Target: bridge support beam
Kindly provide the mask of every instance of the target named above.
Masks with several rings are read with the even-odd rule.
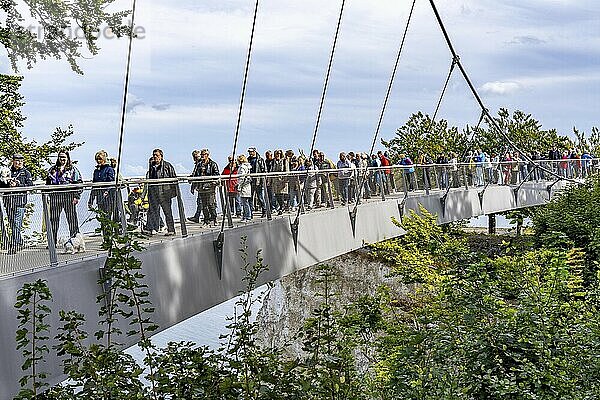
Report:
[[[477,193],[481,209],[483,210],[483,204],[485,192],[485,187],[482,191]]]
[[[353,208],[349,211],[349,215],[351,223],[353,235],[354,238],[356,238],[356,224],[357,208]]]
[[[224,232],[221,231],[213,242],[213,247],[219,280],[223,279],[222,278],[223,259],[224,237]]]
[[[298,250],[298,243],[299,223],[299,219],[297,216],[294,221],[290,221],[290,227],[294,244],[294,246],[296,254],[297,254]]]
[[[445,194],[439,198],[441,205],[442,217],[444,217],[445,219],[446,211],[446,206],[447,194],[449,193],[447,193]]]

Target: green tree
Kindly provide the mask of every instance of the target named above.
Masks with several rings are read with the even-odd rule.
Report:
[[[494,117],[496,124],[511,140],[519,149],[528,153],[535,152],[546,154],[550,148],[555,145],[562,149],[566,149],[572,147],[572,141],[566,136],[560,136],[555,129],[546,130],[542,129],[541,123],[530,115],[516,109],[512,114],[506,108],[501,108],[498,112],[498,116]],[[495,153],[503,151],[507,148],[507,143],[504,138],[489,121],[486,120],[487,129],[483,128],[478,134],[475,139],[476,146],[489,153]],[[508,150],[515,150],[509,147]]]
[[[597,285],[587,289],[584,285],[584,255],[579,249],[535,249],[515,254],[515,249],[507,247],[494,258],[471,253],[462,239],[448,236],[435,226],[435,218],[423,210],[403,219],[403,225],[409,233],[405,237],[373,246],[375,257],[386,259],[403,282],[419,284],[413,293],[395,300],[391,307],[383,307],[384,327],[378,331],[378,359],[375,365],[375,392],[387,399],[482,399],[575,399],[594,398],[600,395],[600,388],[596,378],[600,365],[596,359],[599,353],[598,337],[600,318],[598,314]]]
[[[318,266],[319,270],[319,276],[317,282],[320,288],[318,295],[322,301],[311,313],[311,317],[307,319],[298,336],[302,343],[302,349],[304,353],[299,360],[303,378],[303,384],[311,388],[306,395],[307,399],[315,400],[326,399],[336,400],[349,399],[357,400],[369,398],[365,390],[365,381],[357,372],[356,363],[354,354],[355,342],[352,337],[355,332],[351,329],[346,329],[349,325],[345,316],[333,308],[332,299],[336,294],[333,286],[335,269],[327,265]]]
[[[596,127],[592,127],[589,137],[586,137],[585,132],[581,131],[574,127],[573,132],[577,139],[576,146],[580,153],[584,151],[588,151],[591,155],[597,156],[600,152],[600,130]]]
[[[43,177],[45,173],[45,166],[52,163],[51,155],[57,153],[59,149],[71,150],[83,144],[74,142],[65,143],[74,133],[72,125],[65,128],[58,127],[52,132],[49,140],[40,144],[33,140],[28,140],[22,133],[23,125],[26,118],[21,110],[25,103],[23,96],[18,92],[23,78],[19,76],[0,75],[0,158],[10,159],[13,153],[22,153],[25,158],[25,164],[30,170],[34,177]]]
[[[594,174],[583,184],[569,187],[559,195],[549,204],[538,210],[533,219],[536,240],[538,245],[551,248],[568,249],[575,247],[583,249],[585,253],[586,264],[585,276],[587,282],[597,280],[598,263],[600,259],[600,216],[598,212],[600,208],[600,176]]]
[[[72,1],[50,0],[31,0],[27,1],[10,0],[0,2],[0,11],[5,17],[0,23],[0,43],[5,49],[14,71],[18,70],[17,65],[20,60],[24,60],[30,69],[38,59],[54,58],[59,59],[64,58],[77,73],[83,73],[77,63],[77,59],[81,56],[81,50],[83,46],[93,55],[97,54],[99,50],[97,42],[101,29],[108,27],[116,36],[121,36],[129,31],[128,27],[123,25],[123,19],[129,15],[129,11],[121,11],[113,13],[108,12],[107,8],[113,4],[116,0],[80,0]],[[29,15],[22,13],[26,9]]]
[[[449,151],[454,151],[460,153],[465,149],[468,141],[468,130],[462,131],[455,127],[449,126],[447,120],[440,120],[433,122],[429,116],[419,112],[412,115],[407,122],[397,130],[395,137],[388,141],[382,140],[382,144],[388,148],[392,161],[398,162],[401,154],[408,154],[415,161],[420,154],[429,154],[432,158],[441,153],[445,153]]]
[[[36,399],[48,385],[45,381],[47,374],[41,370],[41,364],[45,362],[44,358],[49,352],[48,337],[49,326],[45,319],[52,313],[47,303],[53,299],[46,281],[39,280],[32,283],[26,283],[18,292],[17,300],[14,306],[18,311],[19,328],[16,333],[17,349],[22,351],[24,362],[21,369],[27,373],[20,380],[21,390],[15,399]]]

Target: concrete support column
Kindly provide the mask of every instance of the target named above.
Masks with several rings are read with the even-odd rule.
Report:
[[[488,234],[493,235],[497,234],[496,233],[496,214],[493,213],[488,215]]]

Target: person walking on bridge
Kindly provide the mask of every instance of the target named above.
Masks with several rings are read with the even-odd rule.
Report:
[[[252,179],[250,176],[251,166],[244,154],[240,154],[237,159],[239,166],[237,172],[239,176],[238,181],[238,190],[241,200],[241,204],[243,212],[241,222],[247,222],[251,221],[253,216],[252,209],[250,205],[252,193]]]
[[[202,203],[202,198],[198,192],[196,200],[196,209],[195,213],[192,217],[188,217],[187,220],[195,223],[199,223],[203,208]],[[194,162],[194,169],[190,177],[196,177],[200,176],[199,167],[201,159],[200,150],[194,150],[192,153],[192,158]],[[191,187],[191,193],[193,194],[197,191],[200,184],[199,182],[192,182]]]
[[[251,174],[261,174],[266,172],[266,167],[264,159],[260,155],[255,147],[249,147],[247,160],[251,166]],[[261,217],[266,217],[266,207],[264,195],[263,177],[256,177],[252,179],[252,197],[253,201],[251,202],[251,206],[255,198],[257,199],[262,211]]]
[[[218,185],[217,177],[212,180],[204,180],[199,183],[198,189],[201,199],[203,208],[204,222],[205,226],[211,226],[215,227],[217,224],[217,218],[215,189]],[[217,163],[210,158],[210,151],[207,149],[202,149],[200,153],[201,158],[198,169],[199,176],[204,177],[209,177],[211,176],[218,177],[220,173]]]
[[[339,156],[339,161],[337,162],[338,176],[339,191],[341,198],[341,205],[344,206],[352,201],[349,197],[349,181],[352,175],[352,171],[349,160],[348,162],[345,152],[341,152]]]
[[[231,214],[241,218],[242,215],[242,207],[240,195],[239,190],[239,183],[238,178],[233,178],[233,177],[226,180],[226,187],[228,203],[230,210]],[[221,175],[226,176],[239,174],[239,164],[235,161],[233,156],[228,156],[228,163],[222,171]]]
[[[79,233],[79,226],[76,209],[76,206],[79,202],[82,190],[83,189],[67,189],[50,193],[50,218],[52,234],[56,245],[60,218],[60,214],[64,209],[69,228],[70,236],[72,238]],[[80,172],[72,163],[68,151],[64,150],[58,153],[57,160],[54,166],[52,166],[48,172],[46,180],[46,185],[65,185],[78,184],[83,182]]]
[[[25,214],[27,201],[27,192],[19,192],[17,193],[4,194],[4,204],[10,229],[11,235],[8,248],[8,254],[13,254],[22,249],[24,243],[21,235],[21,231]],[[13,155],[12,160],[12,164],[10,170],[10,179],[6,182],[0,182],[0,187],[6,187],[10,188],[19,187],[33,186],[32,175],[24,166],[24,156],[18,153]]]
[[[172,198],[177,197],[177,183],[164,183],[149,184],[148,193],[149,208],[148,211],[147,233],[151,234],[159,230],[160,220],[160,208],[165,215],[167,230],[164,236],[171,236],[175,234],[175,229],[172,211]],[[163,151],[157,148],[153,150],[151,161],[149,165],[148,179],[158,179],[177,178],[174,167],[163,158]]]
[[[116,191],[113,184],[113,186],[94,187],[91,192],[88,204],[88,208],[92,208],[96,204],[99,210],[103,213],[105,218],[111,219],[112,217],[117,215],[115,208]],[[100,150],[95,155],[95,160],[97,164],[96,168],[94,169],[92,183],[110,182],[115,182],[115,171],[109,163],[108,153],[104,150]],[[102,227],[102,233],[104,234],[106,230],[103,224]]]

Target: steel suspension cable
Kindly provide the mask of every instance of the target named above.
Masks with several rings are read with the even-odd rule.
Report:
[[[231,155],[235,161],[241,123],[242,115],[246,92],[250,64],[256,25],[256,23],[259,5],[259,0],[256,0],[255,5],[252,25],[246,61],[239,106],[236,127]],[[224,233],[226,211],[223,209],[223,214],[220,233]],[[229,180],[233,175],[233,170],[230,166]]]
[[[463,152],[460,159],[457,160],[457,163],[462,163],[471,149],[473,145],[474,140],[479,130],[480,126],[483,121],[485,117],[485,113],[482,111],[480,115],[480,117],[476,126],[473,131],[473,133],[468,141],[464,151]],[[450,190],[451,186],[449,183],[444,194],[444,195],[441,197],[446,198]]]
[[[435,0],[429,0],[439,26],[443,34],[448,47],[459,68],[459,69],[469,88],[475,98],[481,109],[486,115],[491,124],[499,133],[508,144],[521,154],[522,154],[526,161],[533,162],[533,160],[514,143],[510,138],[500,127],[495,119],[491,115],[486,107],[469,77],[456,52],[450,38],[442,19],[435,4]],[[561,177],[553,171],[550,170],[545,167],[540,166],[539,168],[551,175],[571,182],[578,183],[578,181],[570,178]]]
[[[379,136],[381,127],[387,107],[388,102],[392,91],[394,82],[402,52],[405,44],[405,42],[412,18],[416,2],[416,0],[413,0],[401,41],[397,54],[394,66],[390,78],[377,125],[374,134],[369,153],[368,152],[369,157],[373,153],[377,140]],[[368,173],[368,164],[363,173],[360,175],[357,199],[361,197],[365,179]],[[358,206],[358,200],[355,203],[353,212],[355,213]],[[370,160],[370,157],[367,162],[367,164]]]
[[[342,0],[337,22],[337,25],[331,50],[327,69],[322,91],[316,120],[311,143],[310,151],[307,157],[311,157],[314,150],[320,124],[322,113],[327,92],[336,49],[346,0]],[[297,212],[293,225],[297,227],[301,210],[299,206]],[[306,181],[302,192],[302,197],[300,200],[300,204],[306,195],[307,186]],[[309,171],[307,170],[306,176],[308,177]]]
[[[132,16],[129,35],[128,51],[127,56],[125,79],[121,113],[120,129],[118,150],[117,157],[117,168],[115,172],[115,181],[116,189],[119,190],[119,184],[118,180],[121,168],[122,154],[124,138],[124,129],[127,105],[128,97],[128,90],[130,79],[132,44],[134,36],[136,5],[137,0],[133,0],[132,7]]]
[[[455,57],[452,61],[450,68],[442,90],[437,103],[434,113],[431,119],[430,128],[434,125],[438,113],[442,102],[444,97],[450,80],[455,67],[457,62],[457,57]]]
[[[256,0],[255,4],[253,20],[249,44],[247,55],[244,75],[241,94],[236,127],[232,152],[232,157],[234,157],[237,150],[237,147],[242,116],[243,109],[245,98],[250,65],[255,31],[258,10],[259,4],[259,0]]]
[[[392,90],[399,63],[404,46],[410,24],[413,14],[416,2],[416,0],[413,0],[412,4],[407,21],[402,38],[398,51],[395,63],[390,78],[386,94],[384,100],[372,143],[369,154],[373,153],[380,131],[390,95]]]
[[[311,156],[314,149],[321,120],[324,103],[326,96],[332,67],[334,59],[335,52],[337,45],[341,24],[346,0],[342,0],[342,2],[338,18],[336,30],[332,47],[330,55],[329,62],[324,83],[323,87],[316,121],[314,129],[313,134],[309,156]]]
[[[467,146],[465,148],[461,157],[461,160],[464,160],[470,150],[472,149],[474,140],[477,135],[477,133],[485,117],[485,113],[483,110],[480,115],[480,117],[471,137],[467,142]]]
[[[123,96],[120,125],[119,142],[117,156],[117,167],[115,173],[115,186],[116,190],[119,194],[116,198],[120,203],[122,203],[120,195],[119,178],[121,166],[124,137],[124,129],[128,95],[128,91],[130,79],[132,47],[134,36],[135,20],[136,6],[137,0],[132,0],[132,15],[129,36],[126,69]],[[156,399],[155,383],[151,381],[152,397]],[[113,207],[113,214],[118,210],[117,201],[115,201]],[[149,364],[150,374],[153,374],[153,364],[152,360]],[[150,357],[149,349],[146,349],[147,357]],[[104,266],[101,270],[101,275],[104,274]],[[122,214],[123,221],[126,217]],[[113,290],[108,284],[109,290]],[[147,338],[143,337],[141,338],[145,340]],[[104,286],[104,290],[108,289]],[[112,251],[112,247],[109,251]]]

